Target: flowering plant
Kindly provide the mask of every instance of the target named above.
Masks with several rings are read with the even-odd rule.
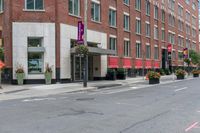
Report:
[[[147,73],[147,77],[150,79],[160,79],[160,73],[152,71],[150,71]]]
[[[16,75],[18,73],[24,73],[24,70],[22,65],[18,65],[15,71]]]
[[[186,75],[186,71],[181,69],[177,69],[175,72],[175,75],[178,76],[185,76]]]
[[[194,70],[193,69],[192,74],[200,74],[200,70]]]
[[[46,68],[45,73],[52,73],[52,66],[51,68],[47,62],[46,66],[45,70]]]
[[[79,45],[75,47],[75,53],[77,54],[84,55],[88,55],[89,51],[88,47],[84,45]]]

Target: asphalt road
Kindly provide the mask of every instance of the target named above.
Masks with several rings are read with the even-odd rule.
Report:
[[[89,92],[67,93],[53,96],[34,98],[5,101],[0,101],[0,133],[186,133],[184,132],[193,133],[200,133],[200,79],[194,79],[163,85],[153,86],[145,85],[143,86],[133,84],[122,88],[103,89]],[[140,87],[138,86],[146,88],[137,89]]]

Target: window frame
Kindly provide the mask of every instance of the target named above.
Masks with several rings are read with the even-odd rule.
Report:
[[[34,9],[28,9],[27,6],[27,1],[29,0],[25,0],[25,9],[23,10],[28,11],[45,11],[45,4],[44,0],[42,0],[43,4],[43,5],[42,9],[36,9],[35,6],[36,0],[34,0]]]

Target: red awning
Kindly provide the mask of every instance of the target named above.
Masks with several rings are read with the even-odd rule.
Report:
[[[135,62],[135,68],[142,68],[142,60],[140,59],[136,59]]]
[[[146,60],[145,64],[145,68],[149,69],[152,68],[151,60]]]
[[[131,59],[129,58],[124,58],[123,61],[123,68],[132,68],[131,61]]]
[[[119,63],[119,58],[117,57],[108,57],[108,68],[119,68],[118,61]]]
[[[154,61],[154,68],[160,68],[160,61]]]

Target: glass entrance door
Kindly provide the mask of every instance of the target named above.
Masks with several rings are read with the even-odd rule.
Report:
[[[83,57],[75,56],[74,61],[74,68],[75,66],[74,71],[74,79],[75,81],[79,81],[83,80],[83,76],[84,62],[84,58]]]

